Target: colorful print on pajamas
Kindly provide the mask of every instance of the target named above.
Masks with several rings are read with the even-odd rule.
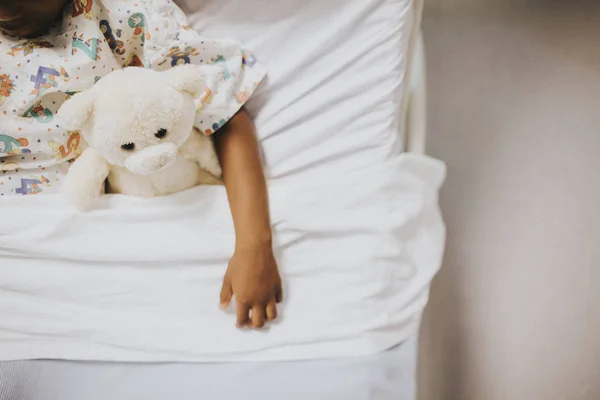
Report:
[[[196,64],[207,74],[207,81],[204,93],[198,100],[197,128],[207,135],[212,134],[231,118],[252,95],[265,75],[265,71],[250,51],[243,48],[235,41],[205,38],[189,28],[184,13],[171,0],[74,0],[59,23],[46,36],[28,40],[7,36],[0,36],[0,195],[24,195],[57,192],[70,163],[80,152],[80,132],[61,129],[60,119],[56,114],[62,103],[75,93],[87,89],[111,71],[127,67],[141,67],[163,70],[182,64]]]

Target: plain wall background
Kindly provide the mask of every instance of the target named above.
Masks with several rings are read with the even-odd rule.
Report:
[[[600,2],[578,0],[427,0],[424,27],[428,61],[429,100],[428,153],[447,162],[449,175],[440,197],[449,232],[444,267],[435,279],[421,334],[420,400],[600,400]]]

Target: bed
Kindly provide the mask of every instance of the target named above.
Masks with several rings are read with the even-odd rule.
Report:
[[[170,197],[147,200],[108,195],[98,210],[82,215],[67,208],[59,196],[0,199],[0,369],[0,399],[162,399],[166,398],[415,399],[416,346],[421,314],[428,297],[429,283],[440,266],[444,242],[444,227],[436,198],[445,173],[443,163],[425,156],[425,90],[424,61],[419,27],[422,2],[409,0],[253,1],[184,0],[180,2],[194,27],[207,36],[239,38],[267,67],[270,77],[248,104],[257,126],[267,168],[276,252],[285,282],[286,299],[281,308],[282,320],[264,332],[239,332],[233,328],[234,316],[221,312],[216,305],[223,269],[232,250],[233,230],[223,188],[199,187]]]

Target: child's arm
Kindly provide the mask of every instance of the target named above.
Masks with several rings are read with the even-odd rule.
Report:
[[[215,134],[216,147],[220,160],[225,184],[235,227],[236,239],[235,251],[230,261],[223,283],[221,294],[221,308],[227,308],[234,294],[236,299],[237,321],[238,328],[248,325],[259,328],[266,322],[276,318],[276,303],[282,301],[282,292],[281,281],[276,262],[273,255],[267,191],[253,122],[246,111],[243,109]]]

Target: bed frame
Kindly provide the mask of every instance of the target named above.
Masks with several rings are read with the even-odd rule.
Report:
[[[421,25],[424,0],[415,0],[414,9],[413,30],[411,36],[411,42],[409,46],[409,61],[407,67],[407,83],[405,91],[404,102],[401,112],[404,117],[405,146],[404,147],[405,151],[417,154],[425,154],[426,138],[426,106],[427,102],[426,91],[426,68],[424,46]]]

